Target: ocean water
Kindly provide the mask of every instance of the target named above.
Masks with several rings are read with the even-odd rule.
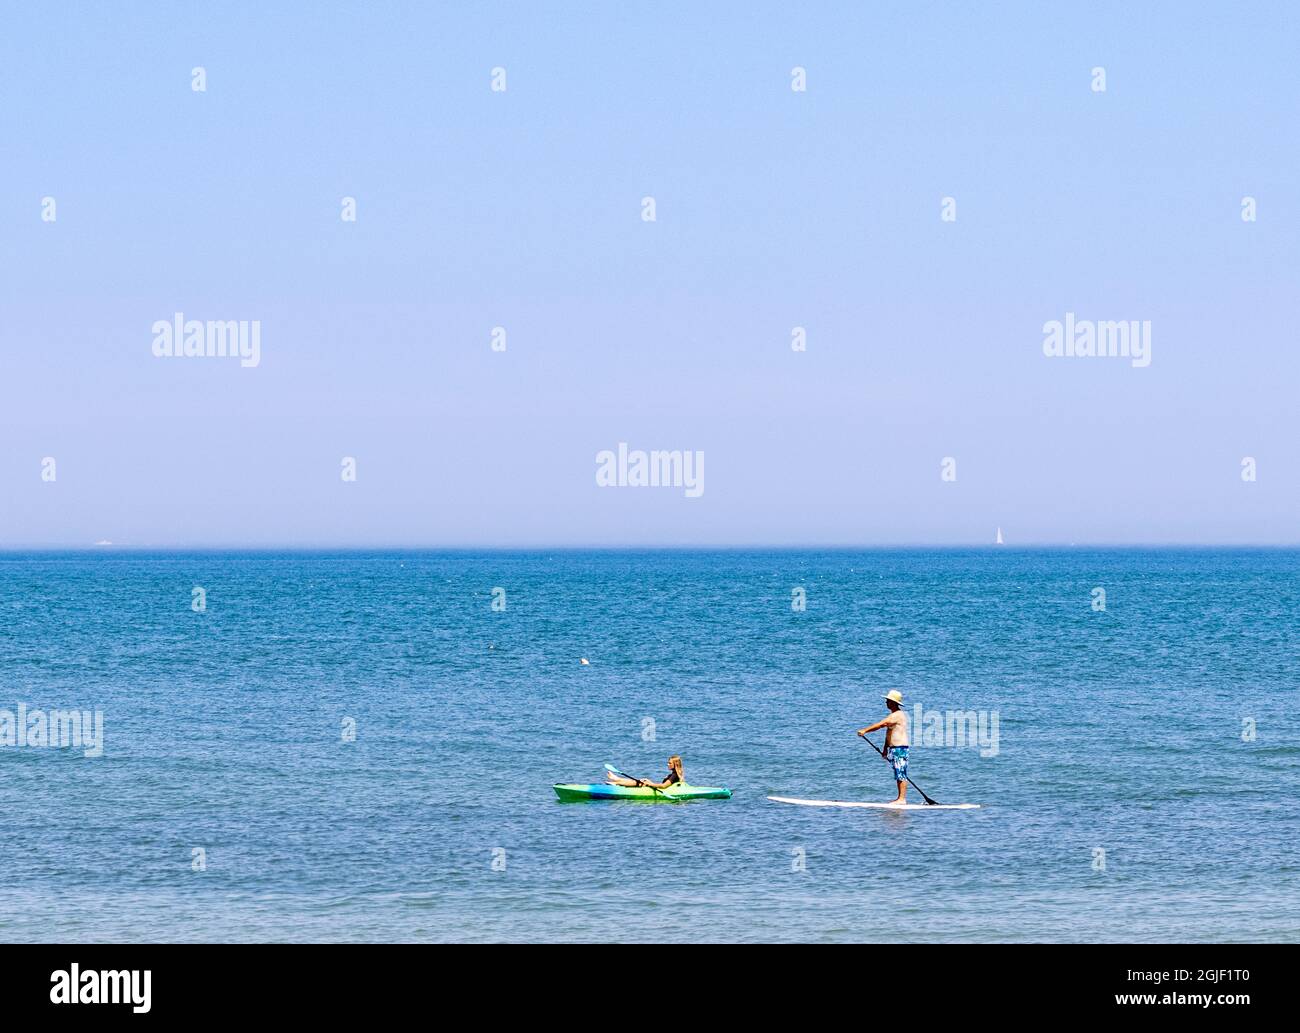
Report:
[[[74,747],[0,746],[0,941],[464,940],[699,941],[1296,941],[1300,935],[1300,552],[1293,550],[989,550],[216,553],[0,554],[0,710],[98,709],[105,723],[102,757]],[[892,797],[889,769],[853,732],[885,715],[880,694],[894,687],[928,711],[997,715],[997,746],[933,742],[912,748],[912,778],[940,802],[980,802],[981,811],[901,812],[799,809],[766,801],[767,793],[861,801]],[[692,783],[733,787],[733,799],[679,804],[558,803],[552,782],[600,780],[604,761],[657,778],[677,751]],[[190,608],[195,586],[206,590],[206,612]],[[796,587],[807,590],[806,611],[791,609]],[[1105,588],[1106,610],[1092,609],[1093,588]],[[495,587],[505,589],[505,610],[491,609]]]

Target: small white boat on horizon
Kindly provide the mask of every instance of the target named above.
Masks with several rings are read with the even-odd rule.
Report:
[[[1000,526],[997,529],[995,544],[998,545],[1003,545],[1005,544]]]

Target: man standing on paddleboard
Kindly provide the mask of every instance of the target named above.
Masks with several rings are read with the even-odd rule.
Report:
[[[897,787],[897,797],[894,803],[903,805],[906,801],[909,745],[909,719],[902,707],[902,693],[893,689],[884,697],[891,715],[875,724],[859,730],[857,734],[863,737],[874,731],[882,728],[886,729],[884,756],[892,765]]]

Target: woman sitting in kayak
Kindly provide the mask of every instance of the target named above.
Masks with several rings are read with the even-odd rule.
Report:
[[[673,755],[668,759],[669,771],[663,782],[658,783],[646,780],[639,780],[617,776],[612,773],[607,773],[607,781],[611,784],[629,787],[644,786],[661,790],[673,785],[685,782],[681,756]]]

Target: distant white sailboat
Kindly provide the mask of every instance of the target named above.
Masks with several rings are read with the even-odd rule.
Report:
[[[995,545],[1001,545],[1005,544],[1000,526],[997,529]]]

